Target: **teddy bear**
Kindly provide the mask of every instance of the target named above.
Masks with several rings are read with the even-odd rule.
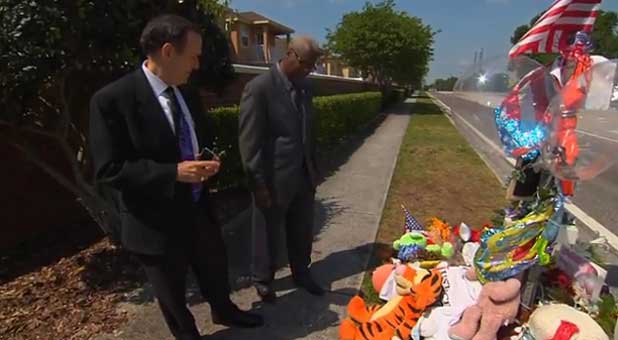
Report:
[[[481,290],[477,303],[465,309],[460,320],[449,329],[449,336],[454,340],[496,340],[498,331],[503,325],[507,325],[514,321],[518,313],[521,297],[521,280],[518,276],[502,281],[491,281],[484,284]],[[472,280],[476,279],[476,271],[471,267],[466,274],[468,279]]]

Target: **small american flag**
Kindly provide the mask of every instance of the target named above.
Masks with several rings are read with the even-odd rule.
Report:
[[[556,0],[552,6],[540,17],[534,25],[509,52],[509,57],[512,58],[518,55],[526,53],[557,53],[569,46],[569,39],[576,31],[590,32],[592,31],[598,12],[602,0]]]
[[[422,225],[416,220],[404,205],[400,205],[403,210],[405,215],[405,230],[406,232],[417,231],[423,231],[424,229]]]

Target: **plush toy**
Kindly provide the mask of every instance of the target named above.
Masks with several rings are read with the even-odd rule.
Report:
[[[401,236],[399,240],[394,241],[393,246],[394,250],[399,250],[405,246],[410,246],[414,245],[420,248],[425,248],[427,244],[427,238],[419,232],[408,232]]]
[[[442,306],[433,308],[419,323],[419,338],[426,340],[451,340],[448,333],[450,325],[458,322],[466,308],[476,304],[480,295],[482,285],[476,280],[470,281],[467,277],[467,267],[459,266],[448,266],[445,262],[439,266],[443,276],[443,283],[444,295],[442,299]],[[418,340],[418,338],[413,339]]]
[[[521,286],[521,282],[519,278],[510,278],[505,281],[491,281],[484,284],[477,303],[467,308],[464,312],[460,321],[449,329],[449,336],[454,340],[496,340],[497,334],[501,326],[509,324],[514,321],[518,311],[521,298],[520,290]],[[468,279],[472,279],[476,278],[476,272],[472,269],[467,272]]]
[[[434,217],[430,219],[430,222],[427,228],[428,237],[430,241],[429,243],[441,245],[445,242],[453,242],[454,240],[453,234],[449,225],[443,221],[438,218]]]
[[[442,292],[442,277],[438,270],[427,271],[422,269],[416,269],[410,265],[399,266],[396,271],[397,295],[382,306],[366,306],[364,300],[358,296],[353,297],[348,305],[349,318],[342,321],[339,331],[340,340],[378,340],[409,339],[411,331],[426,308],[438,300]]]
[[[531,315],[521,340],[544,340],[548,339],[555,340],[609,340],[609,338],[600,326],[587,314],[577,310],[570,306],[563,304],[552,304],[538,307]]]
[[[386,264],[376,268],[372,274],[372,283],[375,290],[378,294],[382,290],[390,275],[392,274],[396,267],[396,264]]]
[[[444,242],[440,245],[436,244],[431,244],[426,247],[426,250],[432,253],[441,255],[442,257],[446,258],[450,258],[455,254],[455,250],[453,244],[449,242]]]

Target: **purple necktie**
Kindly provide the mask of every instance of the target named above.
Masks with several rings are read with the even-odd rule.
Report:
[[[181,159],[183,161],[188,161],[195,160],[195,152],[193,149],[193,144],[191,138],[191,134],[190,130],[191,128],[187,122],[181,109],[174,91],[172,87],[168,87],[164,92],[164,96],[170,101],[170,109],[172,113],[176,130],[176,137],[177,135]],[[194,202],[198,201],[201,195],[202,188],[202,184],[192,184],[192,191]]]

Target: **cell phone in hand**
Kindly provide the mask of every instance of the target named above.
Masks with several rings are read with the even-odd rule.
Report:
[[[216,153],[212,150],[207,147],[203,147],[202,151],[198,156],[199,160],[202,160],[207,161],[214,160],[216,159],[221,160],[223,155],[225,154],[225,151],[222,152],[218,154]]]

